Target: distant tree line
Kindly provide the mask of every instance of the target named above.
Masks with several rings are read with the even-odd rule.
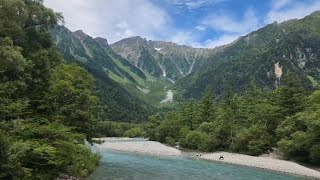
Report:
[[[181,147],[204,151],[215,151],[220,150],[229,151],[253,155],[259,155],[270,151],[274,148],[278,148],[285,158],[320,165],[320,91],[307,92],[303,87],[302,83],[296,75],[290,74],[287,79],[283,80],[284,84],[280,88],[268,91],[260,88],[253,82],[247,90],[242,94],[238,94],[228,91],[218,100],[210,90],[200,101],[186,103],[180,110],[166,113],[165,115],[155,115],[150,117],[148,122],[145,127],[146,136],[153,140],[173,145],[180,145]]]

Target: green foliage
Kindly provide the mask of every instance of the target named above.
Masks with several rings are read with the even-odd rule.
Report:
[[[289,117],[278,126],[277,133],[281,140],[278,143],[279,148],[283,153],[285,157],[307,162],[311,162],[316,164],[320,163],[319,155],[320,125],[320,91],[315,91],[307,98],[306,107],[304,110],[291,117]]]
[[[47,111],[52,111],[53,118],[59,118],[66,125],[75,127],[78,132],[84,133],[89,135],[91,133],[94,123],[94,117],[91,115],[97,105],[97,97],[93,94],[94,86],[94,79],[87,71],[80,67],[75,65],[59,65],[54,73],[52,73],[51,80],[51,84],[53,84],[49,87],[48,100],[49,104],[47,106],[51,108]]]
[[[157,129],[160,125],[162,120],[162,117],[158,114],[156,115],[150,116],[147,123],[146,122],[145,128],[146,136],[151,140],[157,140],[157,136],[156,127]]]
[[[319,26],[320,22],[319,11],[300,20],[292,20],[278,24],[277,22],[273,23],[240,38],[233,43],[223,47],[218,52],[213,53],[199,64],[189,76],[178,81],[176,85],[185,98],[191,98],[200,99],[208,88],[214,89],[217,95],[223,95],[229,87],[238,92],[243,92],[249,87],[252,79],[264,89],[274,89],[278,87],[278,82],[282,85],[287,83],[289,74],[296,74],[297,78],[302,82],[303,88],[308,89],[312,89],[316,88],[320,78],[317,68],[320,62],[318,58],[320,54],[318,48],[320,44],[319,31]],[[281,79],[277,79],[275,72],[275,64],[279,62],[283,72]]]
[[[123,136],[132,138],[139,137],[144,137],[145,135],[143,129],[140,127],[135,127],[133,128],[128,130],[124,132]]]
[[[5,120],[13,118],[17,118],[23,114],[28,105],[28,100],[21,95],[25,92],[26,88],[26,79],[28,75],[25,72],[28,65],[26,60],[21,53],[21,48],[14,46],[12,40],[8,37],[0,39],[0,57],[1,61],[0,74],[0,97],[1,101],[0,106],[0,119]]]
[[[0,179],[5,179],[5,178],[9,179],[14,177],[18,178],[27,177],[31,176],[25,168],[21,167],[21,163],[20,158],[23,158],[23,154],[22,154],[19,146],[18,143],[13,143],[8,135],[5,134],[5,132],[0,130]]]
[[[259,155],[271,151],[274,147],[279,148],[280,152],[287,158],[310,163],[319,164],[320,112],[320,91],[315,91],[310,95],[303,89],[303,85],[297,81],[296,76],[292,75],[290,81],[286,84],[273,91],[266,91],[258,86],[253,80],[248,89],[242,94],[236,94],[231,91],[226,92],[224,96],[218,101],[209,93],[197,102],[191,102],[184,105],[180,110],[167,113],[164,117],[157,115],[150,117],[149,122],[145,127],[147,137],[151,139],[166,143],[172,145],[179,143],[182,147],[204,151],[208,151],[223,150],[243,153],[251,155]]]
[[[137,124],[121,122],[103,121],[99,121],[95,126],[96,136],[103,137],[132,137],[130,138],[139,137],[145,137],[145,132],[141,124]]]
[[[61,26],[57,26],[51,30],[51,34],[58,48],[68,63],[75,63],[83,67],[96,79],[95,84],[96,90],[98,91],[97,95],[101,101],[99,105],[99,118],[107,120],[129,122],[139,122],[146,121],[152,108],[148,107],[145,103],[136,97],[126,88],[128,85],[132,85],[136,90],[136,84],[146,81],[146,75],[138,68],[132,65],[120,56],[113,52],[113,51],[105,39],[99,38],[94,39],[80,31],[74,33],[65,27]]]
[[[94,170],[101,156],[92,153],[90,149],[85,145],[85,137],[90,140],[95,122],[95,117],[98,101],[94,92],[94,79],[84,69],[74,65],[65,65],[60,55],[54,45],[48,30],[57,25],[58,21],[62,19],[60,15],[55,13],[50,9],[44,7],[41,0],[0,0],[0,7],[0,123],[0,179],[55,179],[62,174],[72,175],[78,177],[86,177]]]
[[[19,150],[22,155],[19,162],[23,168],[28,171],[33,179],[53,179],[57,177],[62,173],[80,177],[84,177],[94,170],[100,158],[98,154],[93,154],[84,144],[84,135],[76,133],[69,128],[59,123],[35,123],[36,119],[29,122],[18,121],[14,123],[11,133],[19,145]]]
[[[214,139],[207,134],[202,132],[196,131],[190,131],[182,141],[181,145],[184,147],[192,149],[197,149],[203,151],[210,151],[214,149],[216,145],[217,144],[213,141]]]
[[[262,154],[271,148],[272,137],[269,135],[265,126],[258,125],[254,125],[248,129],[242,129],[236,136],[235,141],[234,150],[238,152],[243,152],[252,155],[258,155]]]

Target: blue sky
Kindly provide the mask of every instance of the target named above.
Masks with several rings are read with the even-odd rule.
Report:
[[[46,5],[58,12],[62,12],[65,18],[65,25],[72,30],[82,30],[92,37],[103,37],[108,39],[109,43],[113,43],[124,38],[135,36],[140,36],[152,40],[159,40],[170,41],[195,47],[200,47],[211,48],[229,43],[241,36],[275,21],[281,22],[295,18],[301,18],[317,10],[320,10],[320,0],[67,0],[45,0]]]

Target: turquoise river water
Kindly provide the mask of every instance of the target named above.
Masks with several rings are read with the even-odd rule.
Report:
[[[259,169],[233,165],[223,163],[213,162],[184,157],[161,157],[114,151],[106,150],[98,150],[103,157],[100,165],[96,171],[87,179],[92,180],[288,180],[305,179],[303,178],[275,172]]]

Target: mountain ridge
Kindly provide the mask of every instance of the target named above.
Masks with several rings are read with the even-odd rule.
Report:
[[[286,83],[286,80],[290,74],[296,74],[306,89],[316,87],[320,80],[319,65],[320,52],[316,48],[320,46],[320,33],[319,29],[320,19],[319,11],[299,20],[291,20],[281,23],[275,22],[248,34],[242,37],[222,51],[215,54],[206,60],[192,73],[177,83],[177,87],[186,98],[194,98],[198,99],[202,96],[206,89],[213,89],[217,95],[221,95],[230,87],[239,93],[248,87],[251,81],[255,81],[259,85],[267,89],[273,89],[277,87],[277,77],[275,73],[275,66],[278,62],[283,69],[283,73],[280,78],[282,83]]]
[[[125,82],[136,83],[142,81],[146,78],[145,74],[137,68],[119,57],[119,58],[114,57],[116,54],[109,53],[113,50],[105,44],[105,40],[99,39],[94,39],[80,30],[73,32],[62,26],[58,26],[50,31],[56,45],[68,63],[76,63],[88,70],[90,73],[96,80],[96,84],[102,104],[101,104],[104,117],[102,118],[117,121],[127,121],[134,122],[146,120],[150,108],[142,101],[132,94],[118,82],[127,81]],[[102,48],[98,42],[104,42],[104,46]]]
[[[317,69],[319,53],[316,49],[318,42],[317,24],[320,18],[319,11],[299,20],[297,19],[290,20],[282,23],[274,22],[248,34],[240,37],[231,43],[211,49],[207,48],[195,48],[170,42],[148,40],[139,36],[130,37],[111,44],[109,44],[107,39],[99,37],[93,39],[82,31],[73,32],[76,36],[89,46],[83,46],[82,49],[83,56],[78,55],[80,61],[90,58],[90,52],[85,49],[98,49],[101,54],[106,54],[101,58],[91,58],[91,61],[101,61],[99,66],[103,68],[108,77],[121,84],[126,88],[128,92],[137,94],[142,88],[148,95],[151,82],[156,83],[162,83],[161,88],[170,87],[176,89],[178,94],[184,99],[194,98],[199,99],[207,89],[213,89],[216,95],[221,96],[226,89],[230,88],[238,92],[242,92],[253,80],[259,85],[266,89],[273,89],[285,82],[289,73],[297,74],[304,83],[307,89],[314,87],[319,83],[319,73]],[[279,77],[275,74],[277,64],[278,71],[280,68],[282,73]],[[145,94],[140,92],[139,96],[145,96]],[[163,89],[161,96],[165,96]],[[157,96],[160,103],[160,95]],[[306,44],[311,47],[305,47]]]
[[[172,81],[176,81],[184,77],[192,71],[195,64],[200,60],[207,57],[211,53],[217,52],[217,49],[213,49],[195,48],[189,46],[183,45],[179,45],[175,43],[171,42],[159,41],[154,41],[145,39],[138,36],[134,36],[121,40],[110,45],[113,50],[124,58],[128,59],[132,64],[139,68],[152,74],[157,77],[161,76],[166,77]]]

